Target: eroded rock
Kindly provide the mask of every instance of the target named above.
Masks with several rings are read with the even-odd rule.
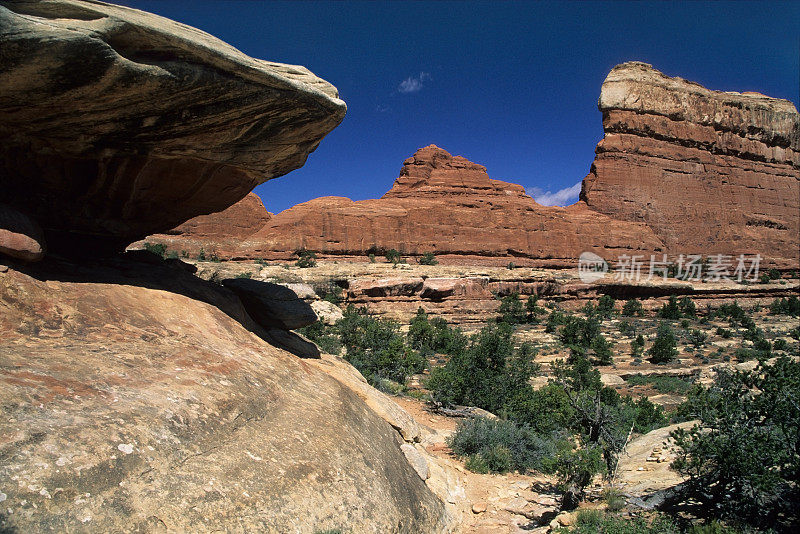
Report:
[[[346,109],[334,87],[302,67],[254,59],[202,31],[158,16],[126,7],[72,0],[4,2],[0,9],[0,136],[0,199],[30,214],[43,228],[50,248],[63,253],[90,254],[119,249],[149,234],[166,231],[195,216],[222,210],[243,198],[256,185],[300,167],[324,136],[342,120]]]
[[[266,328],[277,328],[285,330],[292,330],[310,325],[317,321],[317,317],[312,307],[286,286],[245,278],[234,278],[221,281],[223,285],[234,292],[241,300],[246,310],[257,323]]]
[[[7,205],[0,203],[0,254],[28,262],[41,260],[44,256],[45,252],[44,238],[38,224],[29,217],[17,210]]]

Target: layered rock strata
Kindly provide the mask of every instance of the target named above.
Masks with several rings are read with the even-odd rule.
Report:
[[[450,261],[492,259],[497,263],[528,261],[543,266],[573,265],[582,251],[591,251],[613,261],[623,254],[661,255],[699,254],[761,255],[767,264],[789,269],[800,267],[800,150],[800,116],[790,102],[752,93],[721,93],[678,78],[669,78],[647,64],[632,62],[614,68],[602,86],[599,104],[605,132],[589,175],[583,181],[580,201],[566,208],[540,206],[519,185],[490,179],[484,167],[432,145],[421,149],[405,162],[391,190],[379,199],[354,202],[342,197],[322,197],[290,208],[251,228],[253,232],[234,248],[223,233],[207,237],[208,246],[217,246],[227,258],[287,258],[302,247],[329,255],[363,257],[368,253],[396,249],[411,256],[431,252]],[[197,239],[190,232],[183,235],[184,241],[196,245]]]
[[[599,101],[605,134],[590,173],[583,182],[581,198],[590,209],[624,221],[645,223],[665,245],[665,249],[674,253],[760,254],[784,266],[797,268],[800,230],[800,119],[793,103],[759,94],[711,91],[693,82],[666,76],[645,63],[631,62],[614,67],[604,82]]]
[[[117,250],[151,233],[165,231],[195,216],[222,210],[246,196],[256,185],[300,167],[322,138],[343,120],[346,108],[334,87],[302,67],[254,59],[204,32],[155,15],[106,3],[72,0],[4,1],[0,7],[0,123],[0,200],[30,216],[43,228],[50,250],[80,255]]]

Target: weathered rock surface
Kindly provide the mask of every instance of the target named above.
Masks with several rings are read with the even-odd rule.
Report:
[[[797,268],[800,256],[800,118],[792,102],[767,97],[761,94],[712,91],[692,82],[667,76],[644,63],[632,62],[614,67],[602,86],[599,107],[603,113],[604,139],[598,144],[596,157],[590,173],[583,182],[581,197],[591,209],[621,220],[646,223],[671,253],[736,254],[761,254],[780,266]]]
[[[289,288],[282,285],[244,278],[225,279],[221,283],[227,288],[231,290],[239,297],[248,313],[257,323],[266,328],[274,327],[285,330],[292,330],[309,325],[317,321],[317,317],[310,305]]]
[[[17,210],[7,205],[0,204],[0,254],[25,261],[38,261],[44,257],[45,249],[44,240],[41,229],[36,222]]]
[[[365,383],[357,393],[358,372],[342,360],[301,360],[263,341],[263,333],[231,291],[165,263],[143,263],[129,259],[107,260],[92,268],[48,260],[0,274],[0,490],[0,530],[32,532],[214,531],[311,532],[337,528],[362,532],[441,532],[449,528],[446,508],[408,462],[400,446],[417,435],[413,418]],[[431,480],[442,481],[434,465]]]
[[[153,232],[163,232],[195,216],[223,210],[241,199],[258,184],[302,166],[324,136],[342,120],[346,110],[334,87],[302,67],[254,59],[204,32],[149,13],[103,3],[72,0],[6,1],[0,7],[0,137],[0,200],[29,214],[40,224],[51,249],[82,254],[118,249]]]
[[[353,202],[343,197],[320,197],[276,214],[225,256],[243,258],[288,258],[301,247],[330,255],[361,256],[394,248],[409,256],[432,252],[450,262],[455,258],[494,258],[496,263],[530,260],[541,266],[574,265],[582,251],[592,251],[610,260],[625,254],[670,254],[761,254],[767,263],[788,269],[800,267],[800,116],[790,102],[751,93],[721,93],[678,78],[670,78],[642,63],[627,63],[614,68],[602,88],[600,102],[605,132],[589,175],[584,180],[580,201],[566,208],[540,206],[519,185],[490,179],[485,168],[432,145],[418,150],[404,165],[391,190],[380,199]],[[225,242],[222,234],[210,242]]]

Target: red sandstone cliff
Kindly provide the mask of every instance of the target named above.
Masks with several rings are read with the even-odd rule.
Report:
[[[421,149],[405,162],[391,190],[379,199],[354,202],[344,197],[324,197],[302,203],[267,219],[256,217],[250,231],[231,240],[216,218],[230,221],[233,208],[207,218],[205,236],[183,224],[180,238],[216,248],[221,256],[238,258],[285,257],[302,248],[334,255],[364,255],[370,250],[397,249],[406,254],[434,253],[497,258],[530,258],[554,264],[572,263],[586,249],[612,260],[621,254],[680,253],[760,254],[778,266],[797,268],[800,225],[800,118],[792,103],[753,93],[725,93],[707,90],[698,84],[666,76],[646,64],[633,62],[615,67],[604,82],[599,103],[605,132],[589,175],[584,179],[580,202],[566,208],[540,206],[518,185],[490,179],[484,167],[432,145]],[[267,212],[251,201],[241,211]]]
[[[583,183],[581,198],[592,209],[620,220],[647,223],[671,253],[759,253],[787,266],[798,266],[798,237],[800,233],[800,119],[793,103],[758,94],[711,91],[695,83],[678,78],[670,78],[643,63],[632,62],[615,67],[604,81],[599,102],[603,114],[604,138],[598,145],[596,159]]]

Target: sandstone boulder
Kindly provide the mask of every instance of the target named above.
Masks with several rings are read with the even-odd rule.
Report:
[[[317,321],[317,317],[310,305],[302,299],[293,291],[286,286],[245,278],[223,279],[222,284],[236,294],[241,300],[246,310],[257,323],[266,328],[277,328],[285,330],[292,330],[310,325]]]
[[[258,329],[232,293],[180,270],[126,260],[85,267],[70,264],[42,262],[0,275],[0,405],[4,406],[0,427],[0,530],[7,532],[313,532],[336,529],[366,532],[445,532],[452,528],[444,504],[425,484],[399,447],[405,441],[396,428],[405,428],[405,439],[414,439],[413,420],[395,405],[394,429],[342,377],[359,373],[340,358],[330,367],[319,360],[301,360],[272,346],[254,333]],[[364,394],[382,395],[364,383]]]
[[[344,314],[339,306],[324,300],[315,300],[310,304],[320,321],[327,325],[333,325],[338,321],[343,318]]]
[[[346,110],[334,87],[302,67],[254,59],[206,33],[150,13],[108,4],[73,0],[7,1],[0,8],[0,125],[0,200],[30,214],[43,228],[50,248],[63,253],[84,254],[119,249],[149,234],[166,231],[195,216],[221,211],[241,199],[257,185],[301,166],[323,137],[343,119]]]
[[[0,204],[0,254],[28,262],[41,260],[45,252],[45,248],[41,228],[31,219],[17,210],[7,205]]]

